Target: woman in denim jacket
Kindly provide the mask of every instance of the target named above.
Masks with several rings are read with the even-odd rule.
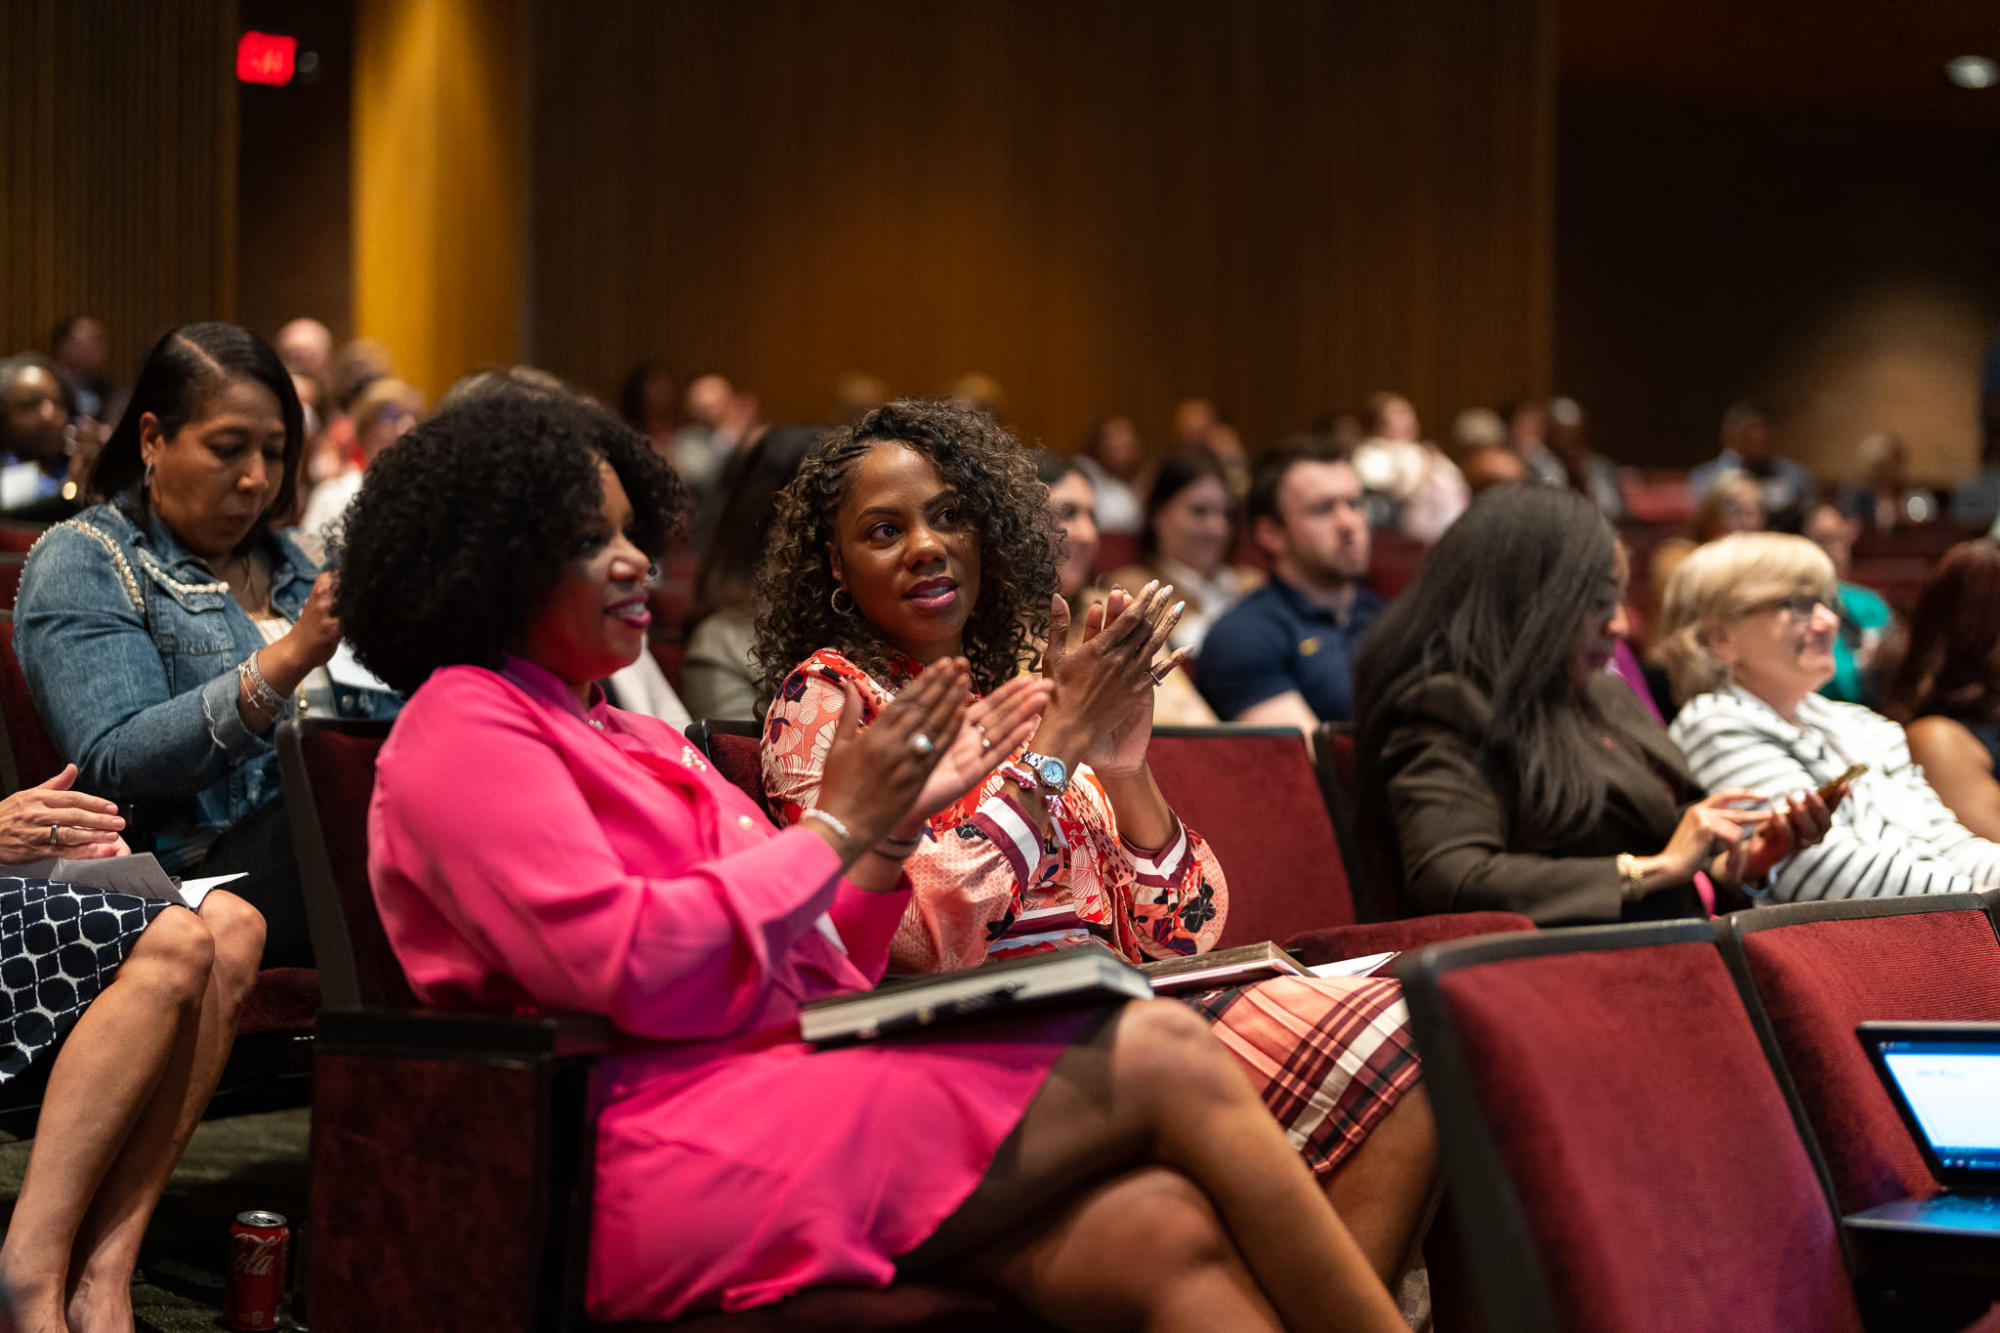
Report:
[[[238,326],[209,322],[176,328],[155,346],[91,478],[92,508],[47,532],[27,559],[17,604],[15,645],[38,710],[60,752],[80,765],[83,784],[129,807],[130,829],[177,875],[250,872],[236,888],[269,922],[266,966],[309,963],[311,955],[272,739],[275,724],[305,701],[341,714],[380,716],[394,712],[394,697],[334,686],[324,671],[341,638],[332,609],[334,580],[270,526],[294,513],[303,415],[290,379],[270,346]]]

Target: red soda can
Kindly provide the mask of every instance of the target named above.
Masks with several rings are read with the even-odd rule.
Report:
[[[230,1259],[221,1321],[228,1329],[251,1333],[278,1328],[278,1308],[284,1295],[288,1245],[291,1232],[284,1216],[270,1211],[248,1211],[238,1214],[230,1231]]]

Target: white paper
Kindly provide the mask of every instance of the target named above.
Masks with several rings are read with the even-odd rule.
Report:
[[[1307,969],[1311,975],[1318,977],[1353,976],[1363,976],[1371,974],[1385,963],[1396,956],[1396,950],[1356,958],[1340,960],[1313,966]]]
[[[201,903],[210,890],[246,877],[249,872],[238,872],[231,874],[182,880],[179,885],[179,894],[189,908],[199,909]]]
[[[326,667],[329,677],[338,685],[384,692],[392,692],[390,686],[365,668],[358,660],[350,644],[343,639]]]

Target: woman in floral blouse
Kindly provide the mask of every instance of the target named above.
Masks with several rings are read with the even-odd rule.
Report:
[[[1081,645],[1063,652],[1068,611],[1055,593],[1059,533],[1029,455],[987,414],[947,404],[899,400],[821,442],[779,499],[763,580],[755,662],[771,700],[762,743],[766,792],[784,821],[814,806],[827,751],[850,690],[866,723],[928,665],[948,656],[968,659],[977,688],[989,691],[1021,671],[1042,639],[1052,644],[1041,667],[1056,689],[1031,738],[996,774],[945,811],[893,831],[911,848],[905,869],[916,891],[891,945],[892,971],[939,971],[1097,938],[1135,962],[1201,953],[1215,945],[1227,915],[1227,883],[1211,849],[1173,814],[1146,765],[1153,686],[1183,658],[1164,649],[1182,609],[1166,586],[1116,592],[1088,616]],[[1187,996],[1238,1060],[1386,1280],[1394,1279],[1429,1200],[1435,1160],[1433,1129],[1398,987],[1389,979],[1279,979]]]

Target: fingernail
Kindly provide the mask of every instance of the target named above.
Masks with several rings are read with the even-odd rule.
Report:
[[[1184,600],[1175,602],[1170,609],[1170,614],[1178,615],[1182,613],[1186,604]]]

